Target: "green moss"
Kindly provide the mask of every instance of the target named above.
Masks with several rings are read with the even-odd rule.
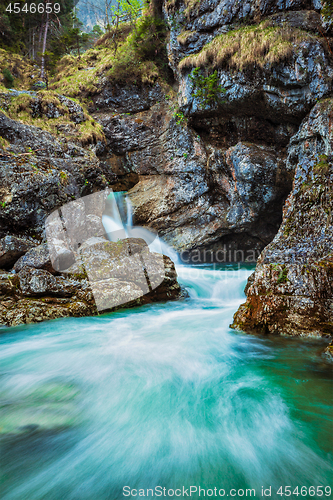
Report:
[[[183,112],[178,109],[180,108],[176,108],[173,113],[173,117],[176,121],[176,124],[179,125],[183,125],[187,123],[187,120]]]
[[[319,155],[319,162],[315,165],[314,170],[316,174],[318,174],[326,176],[330,171],[330,166],[328,162],[328,158],[327,155]]]
[[[60,171],[59,175],[62,183],[65,184],[69,183],[68,182],[68,176],[67,172],[63,171]]]
[[[4,138],[0,136],[0,148],[4,150],[8,147],[10,143]]]
[[[277,284],[279,284],[284,283],[288,281],[287,277],[288,273],[288,270],[286,268],[282,268],[284,269],[281,269],[277,280]]]
[[[196,12],[198,9],[202,0],[185,0],[186,10],[185,8],[185,13],[189,19],[192,13]]]
[[[89,117],[86,121],[78,125],[78,130],[80,141],[82,145],[86,145],[92,143],[96,143],[99,141],[105,141],[105,138],[102,126],[93,119]]]
[[[37,79],[37,73],[29,59],[24,58],[18,54],[10,53],[3,49],[0,50],[0,90],[7,91],[6,87],[21,89],[28,89],[34,80],[31,78],[33,74]],[[1,80],[2,75],[2,82]]]
[[[8,68],[4,68],[2,73],[3,75],[5,86],[8,88],[12,88],[14,85],[14,78],[9,69]]]
[[[192,31],[183,31],[179,34],[181,35],[178,35],[177,40],[181,45],[185,45],[190,37],[196,33]]]

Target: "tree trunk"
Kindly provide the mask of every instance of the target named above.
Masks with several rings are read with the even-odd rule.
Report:
[[[47,13],[45,27],[44,35],[43,40],[42,54],[41,63],[41,79],[43,80],[45,77],[45,53],[46,49],[47,35],[49,23],[49,13]]]
[[[35,31],[33,28],[32,37],[32,60],[35,60]]]
[[[80,45],[79,38],[79,34],[77,34],[77,46],[78,56],[78,60],[79,60],[81,59],[80,54]]]

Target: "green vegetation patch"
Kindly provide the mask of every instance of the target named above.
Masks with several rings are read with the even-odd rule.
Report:
[[[321,155],[319,155],[319,160],[317,164],[315,165],[314,170],[316,174],[321,174],[319,175],[325,176],[329,174],[331,169],[328,160],[328,156],[323,154]]]
[[[220,98],[220,95],[225,93],[226,91],[218,82],[218,73],[216,69],[212,74],[205,76],[199,67],[195,68],[190,76],[190,80],[192,81],[193,88],[192,92],[192,96],[199,99],[200,103],[204,106],[208,106],[219,102]]]
[[[291,29],[287,27],[273,27],[270,22],[266,20],[258,25],[243,27],[218,36],[204,47],[198,54],[188,56],[179,62],[179,68],[184,69],[196,67],[204,68],[204,67],[233,69],[242,71],[250,67],[257,67],[262,68],[276,64],[289,59],[302,41],[318,39],[319,38],[299,29]]]
[[[146,83],[153,84],[157,79],[167,80],[169,72],[166,50],[166,37],[167,33],[166,24],[161,20],[149,15],[142,15],[130,29],[127,23],[124,23],[123,31],[120,31],[116,44],[111,32],[104,35],[96,44],[94,48],[85,52],[82,57],[66,56],[60,60],[56,70],[56,77],[51,81],[50,88],[58,91],[68,96],[76,96],[84,94],[92,95],[98,91],[99,84],[101,77],[106,77],[110,83],[124,85],[132,83],[140,85]]]

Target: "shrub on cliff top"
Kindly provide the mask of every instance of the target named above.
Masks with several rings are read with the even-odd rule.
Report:
[[[192,95],[193,97],[198,98],[202,105],[205,107],[219,102],[221,94],[227,93],[226,91],[218,82],[218,74],[216,69],[212,74],[206,76],[202,73],[199,67],[196,67],[193,71],[190,77],[193,86]]]
[[[4,82],[6,87],[9,88],[13,87],[14,83],[14,78],[12,74],[11,73],[8,68],[4,68],[3,72]]]
[[[265,21],[257,25],[243,27],[218,36],[204,47],[198,54],[191,55],[183,59],[179,64],[179,68],[183,69],[195,67],[203,67],[222,68],[239,70],[243,70],[249,67],[258,67],[262,68],[266,65],[272,65],[281,62],[290,58],[294,51],[296,46],[302,41],[309,39],[316,39],[315,36],[298,29],[291,29],[287,27],[275,27],[271,26],[269,21]]]
[[[153,83],[158,77],[167,71],[167,58],[165,45],[166,31],[166,26],[164,21],[149,15],[143,15],[137,22],[133,30],[119,50],[114,60],[111,68],[108,74],[112,80],[118,83],[126,83],[129,81],[136,83]]]

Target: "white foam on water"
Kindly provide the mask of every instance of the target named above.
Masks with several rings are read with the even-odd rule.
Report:
[[[22,414],[26,423],[40,422],[39,432],[15,438],[5,450],[4,468],[5,486],[2,500],[117,500],[123,498],[122,487],[127,484],[134,488],[153,488],[158,485],[171,488],[194,485],[226,488],[257,488],[258,496],[262,486],[277,488],[282,485],[327,485],[331,461],[312,439],[318,426],[324,427],[327,418],[323,404],[307,407],[312,411],[319,407],[317,417],[321,422],[304,419],[296,404],[312,405],[311,399],[296,392],[303,384],[294,384],[294,401],[285,397],[292,376],[313,381],[310,394],[325,382],[306,370],[303,359],[298,363],[297,353],[290,348],[286,359],[269,341],[233,332],[229,327],[233,314],[244,299],[244,287],[251,269],[178,267],[179,280],[189,293],[189,298],[181,301],[156,304],[92,318],[70,318],[8,330],[0,336],[1,390],[0,423],[6,416],[19,424]],[[68,391],[53,401],[52,394],[38,399],[34,395],[49,385],[62,387],[66,383],[78,393],[73,400],[66,399]],[[52,425],[62,414],[69,423],[62,429],[53,430]],[[119,227],[119,220],[112,216],[114,227]],[[131,218],[127,217],[127,224],[133,228]],[[295,359],[298,365],[290,365],[290,359]],[[157,244],[154,238],[149,244]]]

